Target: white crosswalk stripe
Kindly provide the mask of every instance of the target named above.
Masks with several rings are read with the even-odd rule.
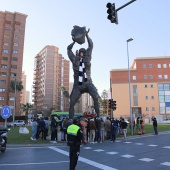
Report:
[[[154,161],[154,159],[146,158],[141,158],[143,159],[138,159],[142,161],[149,162]]]
[[[131,155],[125,154],[127,155],[122,155],[121,157],[127,158],[131,158],[135,156]]]
[[[117,152],[106,152],[106,154],[114,155],[119,153]]]

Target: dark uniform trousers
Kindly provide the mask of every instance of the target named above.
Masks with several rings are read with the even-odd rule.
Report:
[[[79,154],[80,150],[80,145],[71,145],[70,147],[70,151],[69,155],[70,159],[70,170],[75,170],[75,168],[77,164]]]

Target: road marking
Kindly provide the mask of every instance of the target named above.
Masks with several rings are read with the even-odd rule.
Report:
[[[127,158],[131,158],[135,156],[131,155],[125,154],[127,155],[122,155],[121,157]]]
[[[137,145],[145,145],[142,143],[134,143]]]
[[[133,142],[123,142],[129,144]]]
[[[161,163],[161,165],[170,166],[170,162],[163,162],[165,163]]]
[[[37,162],[33,163],[28,163],[14,164],[0,164],[0,166],[20,166],[31,165],[35,165],[46,164],[50,164],[63,163],[70,162],[68,161],[59,161],[57,162],[47,162],[35,163]]]
[[[101,149],[98,149],[93,151],[100,152],[105,151]]]
[[[139,159],[139,160],[147,162],[153,161],[155,159],[145,158],[141,158],[143,159]]]
[[[166,146],[162,148],[169,149],[170,149],[170,146]]]
[[[84,149],[92,149],[92,147],[81,147]]]
[[[107,170],[105,169],[110,170],[118,170],[116,169],[111,167],[98,163],[94,161],[92,161],[90,160],[79,156],[78,162],[79,161],[81,161],[82,162],[90,165],[96,167],[100,169]],[[69,156],[69,153],[63,150],[59,149],[55,147],[48,147],[51,149],[55,151],[65,155],[68,156]]]
[[[108,154],[113,155],[118,154],[118,152],[105,152]]]
[[[153,147],[155,147],[159,145],[155,145],[151,144],[152,145],[147,145]]]

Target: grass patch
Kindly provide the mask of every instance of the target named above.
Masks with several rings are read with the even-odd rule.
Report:
[[[11,127],[9,132],[8,133],[8,144],[31,144],[29,145],[34,144],[49,144],[50,142],[49,140],[45,141],[43,141],[39,138],[37,141],[33,141],[30,139],[32,135],[32,128],[31,126],[27,126],[28,130],[29,130],[29,134],[19,134],[19,127]],[[161,132],[165,131],[169,131],[170,129],[170,124],[158,124],[158,133]],[[154,133],[153,126],[150,124],[146,124],[145,127],[145,134],[152,133]],[[127,135],[129,136],[130,134],[130,129],[128,125]],[[135,135],[137,135],[137,132],[135,127],[134,134]],[[49,129],[49,134],[51,133]]]

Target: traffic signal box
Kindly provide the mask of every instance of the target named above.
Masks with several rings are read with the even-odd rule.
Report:
[[[109,99],[109,108],[115,110],[116,110],[117,107],[115,106],[117,105],[115,100],[114,102],[113,99]]]
[[[117,12],[115,8],[115,3],[111,4],[112,3],[107,3],[106,7],[109,9],[107,9],[108,17],[107,17],[111,22],[112,23],[118,24]]]

